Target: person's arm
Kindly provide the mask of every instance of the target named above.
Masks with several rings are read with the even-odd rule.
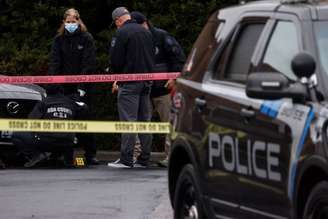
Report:
[[[94,74],[96,70],[96,49],[94,40],[91,34],[87,32],[83,33],[86,40],[84,44],[84,47],[82,55],[81,64],[81,74]],[[80,96],[82,97],[85,96],[89,89],[89,85],[88,84],[80,83],[77,88]]]
[[[86,33],[86,42],[84,46],[85,47],[83,51],[81,63],[82,74],[87,74],[94,73],[96,69],[96,49],[94,40],[91,34],[87,32]]]
[[[184,63],[186,59],[185,55],[180,45],[176,40],[175,38],[171,36],[166,32],[165,33],[164,38],[161,39],[164,41],[163,47],[164,51],[167,61],[170,73],[171,72],[179,72],[182,70]],[[171,79],[166,82],[165,86],[167,89],[172,91],[175,90],[175,86],[176,84],[174,79]]]
[[[175,38],[167,34],[165,37],[164,44],[164,48],[167,58],[168,56],[168,61],[170,69],[168,69],[172,72],[180,72],[182,69],[186,59],[186,57],[182,48]]]
[[[119,32],[117,32],[116,36],[114,36],[111,42],[110,53],[110,60],[111,66],[113,73],[120,73],[124,72],[125,59],[126,55],[126,50],[127,36]]]
[[[59,72],[61,71],[62,60],[62,57],[60,49],[60,41],[59,37],[56,37],[53,42],[49,59],[50,59],[48,73],[51,75],[55,75],[63,72]]]

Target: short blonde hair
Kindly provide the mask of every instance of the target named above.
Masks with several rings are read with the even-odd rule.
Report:
[[[72,8],[71,8],[66,10],[63,16],[63,21],[65,21],[68,16],[74,16],[80,26],[81,32],[87,32],[87,28],[80,17],[80,15],[79,13],[76,9]],[[63,22],[58,30],[58,33],[61,35],[63,35],[65,31],[65,26],[64,22]]]

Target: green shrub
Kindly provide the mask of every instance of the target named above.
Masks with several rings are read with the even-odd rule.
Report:
[[[111,21],[111,13],[113,9],[119,6],[125,6],[131,10],[137,10],[143,12],[152,22],[156,26],[166,30],[174,36],[182,45],[187,54],[210,14],[215,9],[238,2],[229,0],[207,0],[203,1],[189,0],[180,0],[166,1],[158,0],[134,1],[121,0],[123,1],[91,0],[66,0],[62,1],[56,0],[34,0],[30,1],[22,0],[0,0],[0,74],[13,75],[44,75],[47,73],[48,57],[52,41],[61,22],[64,10],[71,7],[78,9],[84,22],[96,40],[98,68],[98,72],[103,72],[108,66],[108,44],[115,30],[113,27],[109,28]],[[118,120],[116,105],[116,95],[110,94],[111,86],[112,85],[102,83],[98,84],[93,84],[91,104],[92,114],[96,120]],[[97,134],[97,143],[101,149],[117,150],[119,147],[119,139],[120,135]],[[163,150],[163,137],[156,135],[154,145],[156,145],[155,150]]]

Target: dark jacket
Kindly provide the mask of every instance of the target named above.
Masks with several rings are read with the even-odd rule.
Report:
[[[112,69],[113,73],[145,73],[153,71],[154,63],[154,47],[152,41],[152,37],[151,33],[144,28],[133,20],[127,20],[117,31],[111,42],[110,51],[110,62]]]
[[[180,45],[175,38],[170,35],[166,31],[159,28],[153,27],[151,26],[150,28],[155,46],[155,65],[154,72],[179,72],[182,70],[186,57]],[[165,80],[161,81],[154,81],[151,93],[151,97],[156,97],[166,95],[170,92],[164,85],[168,82]]]
[[[82,32],[78,29],[75,33],[71,34],[65,31],[65,34],[61,35],[57,35],[54,39],[52,46],[50,57],[49,69],[48,71],[50,75],[73,75],[90,74],[95,72],[96,68],[96,52],[94,40],[91,34],[87,32]],[[77,88],[85,89],[83,84],[79,86],[76,84],[69,84],[64,86],[65,90],[65,94],[69,94],[76,93]]]
[[[37,103],[29,115],[29,119],[46,119],[67,120],[72,120],[76,119],[81,112],[85,109],[86,105],[78,104],[70,98],[65,96],[61,94],[52,95],[47,97],[41,102]],[[75,135],[74,133],[53,133],[44,132],[36,134],[41,138],[46,138],[49,144],[53,144],[58,143],[59,145],[65,143],[69,144],[73,144],[74,139]]]

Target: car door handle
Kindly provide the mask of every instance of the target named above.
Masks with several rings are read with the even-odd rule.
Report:
[[[197,109],[199,112],[203,111],[206,106],[207,103],[205,99],[201,98],[195,98],[195,104],[197,108]]]
[[[240,115],[245,118],[249,119],[254,118],[256,114],[254,110],[250,109],[242,108],[240,112]]]

